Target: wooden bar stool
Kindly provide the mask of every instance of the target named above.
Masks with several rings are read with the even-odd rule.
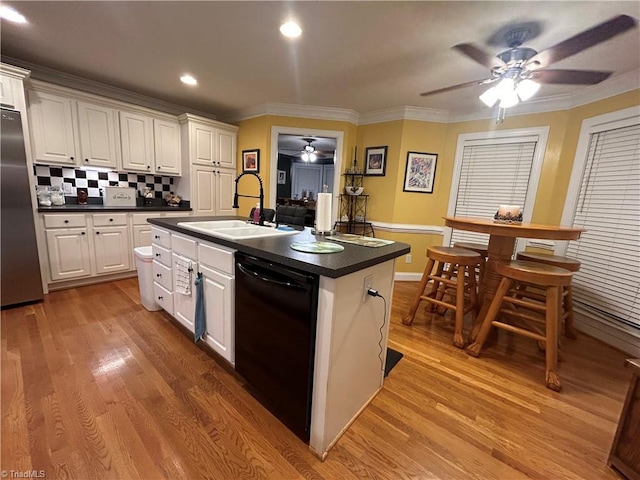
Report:
[[[558,326],[561,310],[562,289],[570,284],[573,273],[566,269],[541,263],[515,260],[496,264],[496,272],[503,277],[487,312],[475,342],[467,347],[466,351],[474,357],[478,356],[490,331],[493,326],[526,336],[546,343],[546,386],[558,392],[562,387],[556,370],[558,357]],[[518,298],[518,291],[511,288],[518,286],[520,282],[535,285],[545,290],[544,304],[526,297]],[[512,319],[520,319],[529,324],[527,328],[507,322]],[[529,310],[544,315],[544,319],[521,310]],[[544,334],[539,333],[539,329],[534,328],[536,324],[544,325]],[[502,308],[506,302],[510,308]],[[498,319],[499,314],[503,315]],[[534,327],[529,326],[533,323]]]
[[[457,242],[453,244],[455,248],[461,248],[473,251],[481,255],[482,259],[478,271],[478,285],[482,284],[484,277],[484,272],[488,255],[488,245],[484,244],[468,242]]]
[[[517,255],[517,260],[537,262],[566,269],[572,272],[577,272],[580,268],[580,261],[569,257],[527,252],[519,252]],[[562,320],[564,323],[564,333],[568,338],[577,339],[577,332],[573,325],[572,285],[570,284],[563,289],[563,305]]]
[[[464,315],[471,310],[474,323],[475,321],[477,298],[477,291],[475,275],[475,268],[479,266],[481,258],[478,253],[460,248],[436,246],[427,248],[428,261],[409,311],[403,318],[403,324],[412,325],[418,306],[422,300],[429,302],[429,312],[434,304],[455,311],[455,328],[453,343],[457,348],[463,348],[465,344],[463,332],[463,325]],[[432,281],[431,289],[426,293],[427,284]],[[445,264],[450,264],[451,268],[445,270]],[[452,299],[450,303],[444,300],[443,297]]]

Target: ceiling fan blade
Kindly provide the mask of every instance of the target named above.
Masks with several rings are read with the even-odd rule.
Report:
[[[573,84],[578,85],[582,84],[586,85],[591,84],[596,84],[608,78],[613,73],[611,72],[572,70],[564,70],[553,69],[549,70],[538,70],[531,72],[531,76],[530,78],[541,83],[550,84]]]
[[[420,96],[427,96],[435,94],[442,93],[470,86],[487,84],[493,82],[500,77],[494,78],[468,82],[447,87],[427,92],[420,93]]]
[[[489,54],[474,44],[464,43],[456,45],[453,47],[465,55],[471,58],[480,64],[488,68],[493,69],[499,67],[506,67],[506,64],[500,59]]]
[[[637,21],[632,17],[625,15],[621,15],[580,33],[554,46],[540,52],[528,60],[525,65],[528,69],[541,68],[573,55],[609,39],[630,29],[637,25]]]

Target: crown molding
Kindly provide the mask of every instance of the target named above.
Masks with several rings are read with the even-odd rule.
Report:
[[[640,88],[640,68],[632,71],[617,75],[598,84],[590,86],[572,96],[573,103],[572,107],[576,107],[588,104],[600,100],[631,91]]]
[[[0,63],[0,70],[2,74],[8,76],[22,80],[25,80],[29,78],[31,73],[29,70],[12,65],[3,63],[9,57],[2,57],[2,63]]]
[[[214,115],[188,107],[174,104],[95,81],[38,65],[3,55],[2,60],[31,71],[31,79],[57,85],[79,91],[108,98],[130,104],[137,105],[176,116],[186,112],[192,112],[210,119],[217,119]]]
[[[433,109],[418,107],[405,106],[387,109],[360,114],[359,118],[358,125],[365,125],[400,120],[414,120],[438,123],[448,123],[450,115],[448,111],[444,110]]]
[[[231,116],[225,118],[225,121],[232,122],[240,121],[267,115],[298,117],[346,122],[358,125],[359,114],[353,110],[338,108],[276,103],[265,103],[256,106],[243,109]]]

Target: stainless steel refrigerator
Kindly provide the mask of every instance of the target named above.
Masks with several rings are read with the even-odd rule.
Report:
[[[0,149],[0,264],[1,276],[0,288],[1,306],[4,307],[43,299],[43,293],[32,205],[36,193],[31,191],[29,180],[30,173],[27,165],[25,147],[20,112],[1,108]]]

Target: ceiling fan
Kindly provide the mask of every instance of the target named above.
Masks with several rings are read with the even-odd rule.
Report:
[[[498,83],[480,96],[481,100],[490,107],[500,100],[500,109],[507,108],[531,97],[537,91],[540,83],[587,85],[596,84],[608,78],[613,72],[584,70],[546,69],[547,66],[571,56],[607,40],[636,26],[638,21],[628,15],[619,15],[540,52],[528,47],[522,46],[529,38],[530,30],[526,27],[509,30],[504,36],[509,48],[493,57],[478,46],[471,43],[464,43],[453,46],[456,50],[490,69],[490,78],[464,83],[422,93],[422,97],[450,91],[470,86]]]
[[[280,149],[281,152],[291,152],[293,156],[298,156],[306,162],[313,162],[318,158],[333,157],[334,153],[333,151],[323,151],[317,149],[311,144],[317,140],[317,139],[310,137],[304,137],[300,139],[307,143],[299,149]]]

